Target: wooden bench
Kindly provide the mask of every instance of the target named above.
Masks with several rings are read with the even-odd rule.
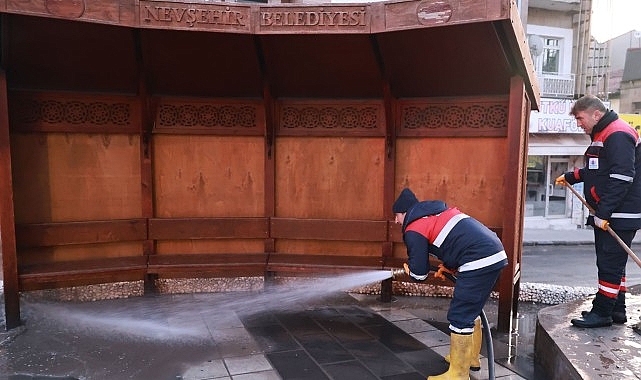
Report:
[[[144,280],[147,270],[147,259],[143,256],[136,257],[122,257],[91,260],[69,261],[42,264],[24,265],[19,267],[19,285],[21,290],[26,291],[94,284],[125,281],[135,281]]]
[[[233,253],[235,254],[207,254],[187,255],[183,254],[165,255],[150,255],[147,270],[149,274],[155,274],[171,278],[200,277],[233,277],[256,276],[263,276],[266,270],[268,255],[264,253],[244,254]]]

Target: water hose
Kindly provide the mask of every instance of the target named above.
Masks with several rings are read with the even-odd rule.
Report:
[[[488,380],[495,380],[495,369],[494,356],[493,343],[489,323],[486,315],[483,309],[482,309],[480,314],[481,322],[483,326],[483,337],[485,341],[486,345],[487,356],[488,366]],[[440,271],[444,276],[454,283],[456,283],[456,278],[453,274],[446,271]],[[398,275],[405,274],[405,271],[402,269],[392,269],[392,278]],[[431,271],[437,271],[440,269],[437,267],[431,267]]]

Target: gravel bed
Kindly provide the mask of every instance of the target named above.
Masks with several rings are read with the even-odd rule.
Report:
[[[134,282],[122,282],[45,290],[26,292],[21,295],[25,297],[49,300],[86,302],[100,300],[132,297],[144,295],[144,284],[141,280]],[[263,277],[232,277],[228,278],[163,279],[156,280],[156,286],[160,294],[196,293],[203,292],[259,291],[264,289],[266,284]],[[554,285],[539,283],[522,283],[520,286],[519,301],[531,302],[552,305],[583,299],[596,293],[597,289],[589,287],[575,287]],[[411,282],[393,281],[392,286],[393,295],[415,296],[452,297],[453,287]],[[381,290],[380,283],[375,283],[370,285],[346,290],[347,292],[363,294],[380,294]],[[270,284],[279,285],[301,280],[301,278],[283,277],[277,277],[270,280]],[[492,292],[492,298],[498,298],[498,292]]]

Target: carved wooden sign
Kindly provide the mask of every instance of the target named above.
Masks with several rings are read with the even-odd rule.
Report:
[[[206,29],[217,30],[230,30],[230,29],[249,32],[251,23],[250,16],[250,7],[246,6],[231,6],[224,3],[214,4],[188,3],[176,2],[140,1],[139,9],[141,24],[148,26],[153,26],[162,28],[181,29],[192,29],[195,27],[200,30]]]
[[[204,0],[15,0],[7,0],[6,4],[0,3],[0,12],[47,16],[57,18],[76,19],[134,27],[204,31],[219,31],[237,33],[276,34],[311,33],[373,33],[414,28],[432,27],[447,24],[456,24],[474,21],[505,19],[509,14],[510,0],[448,0],[386,1],[361,4],[254,4]]]
[[[45,5],[46,9],[53,15],[69,18],[77,18],[83,15],[85,11],[85,4],[84,0],[46,0]]]
[[[341,32],[352,32],[356,31],[369,32],[370,24],[370,14],[367,7],[361,6],[344,6],[322,7],[292,7],[284,8],[280,7],[266,8],[261,8],[260,13],[257,32],[277,32],[292,31],[308,29],[325,29],[326,31]]]

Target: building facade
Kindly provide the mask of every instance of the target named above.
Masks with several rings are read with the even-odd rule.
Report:
[[[596,78],[603,77],[604,68],[599,62],[606,61],[605,50],[597,54],[590,50],[590,28],[591,0],[529,0],[527,14],[527,33],[530,50],[537,72],[541,94],[541,110],[532,112],[530,116],[528,166],[525,205],[525,226],[530,227],[569,229],[582,227],[586,214],[581,204],[566,188],[554,185],[554,180],[562,173],[582,165],[584,152],[590,139],[577,125],[573,117],[569,113],[574,100],[586,93],[592,93],[590,89]]]

